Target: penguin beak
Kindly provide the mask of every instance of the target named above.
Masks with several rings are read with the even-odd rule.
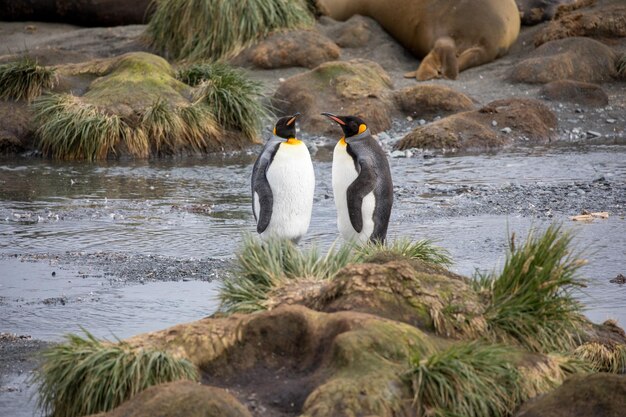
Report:
[[[346,124],[340,117],[330,113],[325,112],[321,114],[329,118],[342,126],[345,126]]]
[[[287,121],[286,125],[289,126],[293,124],[297,118],[298,117],[301,115],[299,112],[297,112]]]

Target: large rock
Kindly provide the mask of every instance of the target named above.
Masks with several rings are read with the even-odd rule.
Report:
[[[302,113],[301,126],[310,133],[319,134],[332,134],[338,138],[340,134],[335,123],[330,123],[326,117],[320,115],[321,112],[330,112],[341,115],[357,115],[363,118],[373,133],[383,131],[391,127],[391,112],[393,105],[391,94],[392,83],[387,73],[375,62],[364,60],[351,60],[349,61],[334,61],[325,63],[310,71],[293,76],[282,83],[272,98],[272,105],[283,114]]]
[[[612,80],[616,75],[616,63],[617,55],[610,47],[592,39],[580,37],[573,37],[549,42],[542,45],[530,54],[530,57],[516,64],[513,68],[510,78],[513,82],[536,83],[547,83],[553,81],[568,79],[585,82],[604,82]]]
[[[152,417],[156,416],[179,417],[252,417],[247,409],[225,390],[198,384],[190,381],[178,381],[150,387],[108,413],[101,413],[94,416],[101,417]]]
[[[563,8],[552,21],[535,36],[535,45],[538,46],[550,41],[570,37],[592,37],[600,39],[615,38],[621,38],[626,37],[626,4],[621,0],[608,0],[610,1],[595,2],[590,8],[570,10]]]
[[[137,0],[133,1],[121,0],[83,0],[79,1],[71,0],[11,0],[0,2],[0,15],[4,21],[41,21],[70,23],[83,26],[114,26],[141,23],[145,23],[149,17],[151,0]]]
[[[539,101],[530,99],[508,99],[494,101],[478,110],[459,113],[444,118],[432,123],[418,127],[408,134],[395,147],[399,149],[420,148],[443,150],[480,150],[498,148],[511,143],[517,139],[538,143],[547,143],[554,137],[557,124],[557,120],[553,113]]]
[[[562,386],[535,401],[528,403],[521,408],[515,417],[623,417],[626,412],[626,375],[600,374],[584,376],[576,376],[565,381]]]
[[[464,94],[446,86],[423,84],[419,84],[397,91],[394,96],[400,111],[415,118],[423,118],[435,116],[442,116],[463,111],[473,110],[474,104],[471,98]]]
[[[569,4],[574,2],[577,0],[516,0],[516,3],[520,12],[522,25],[534,25],[544,21],[551,20],[556,13],[560,5],[565,4]]]
[[[25,150],[32,147],[34,134],[34,127],[31,121],[31,111],[25,102],[20,102],[0,101],[0,154],[14,154]]]
[[[338,59],[340,55],[340,49],[335,43],[317,31],[311,30],[293,30],[276,32],[253,46],[248,48],[232,61],[236,63],[243,63],[264,69],[271,69],[289,67],[300,67],[313,68],[325,62]]]
[[[543,86],[539,94],[544,98],[550,100],[564,102],[570,102],[589,107],[602,107],[607,106],[609,102],[609,98],[606,92],[600,86],[596,84],[580,82],[568,80],[560,80],[551,82]]]

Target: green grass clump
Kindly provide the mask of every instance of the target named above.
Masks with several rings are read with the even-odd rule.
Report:
[[[250,80],[243,71],[222,63],[196,64],[178,72],[178,79],[192,86],[197,86],[195,99],[206,104],[213,115],[218,124],[227,129],[240,131],[249,139],[255,140],[260,133],[263,119],[270,116],[270,112],[261,102],[261,84]]]
[[[577,347],[574,352],[574,356],[584,362],[589,364],[594,372],[626,373],[626,345],[615,343],[610,343],[588,342]]]
[[[49,94],[41,97],[34,102],[35,121],[38,125],[37,134],[40,139],[40,146],[44,154],[60,159],[85,159],[89,160],[106,159],[108,155],[115,154],[117,146],[122,142],[131,155],[143,157],[147,156],[149,148],[148,141],[142,131],[136,131],[132,129],[116,115],[108,115],[101,111],[95,106],[83,102],[78,98],[68,94]]]
[[[302,27],[313,25],[314,20],[305,0],[248,0],[244,1],[222,0],[159,0],[147,28],[146,37],[151,46],[168,54],[173,60],[215,60],[231,57],[253,41],[278,29]]]
[[[478,289],[487,295],[490,301],[486,314],[486,318],[491,330],[500,338],[506,341],[514,341],[532,351],[544,352],[559,351],[569,351],[574,347],[575,337],[582,323],[581,305],[572,295],[574,290],[584,286],[584,281],[577,276],[577,271],[585,262],[570,253],[571,235],[561,231],[560,226],[550,226],[543,234],[537,237],[531,232],[525,243],[520,247],[516,247],[513,237],[510,241],[510,250],[502,273],[496,277],[489,275],[480,277],[476,280]]]
[[[0,65],[0,99],[6,100],[8,99],[19,100],[24,99],[29,101],[41,95],[44,90],[53,88],[57,80],[54,69],[40,66],[33,60],[29,58],[24,58],[20,60]]]
[[[344,246],[337,250],[332,246],[324,256],[320,255],[316,248],[305,251],[301,250],[289,240],[273,239],[263,242],[250,236],[244,239],[242,250],[238,252],[232,278],[225,280],[220,292],[221,310],[228,313],[241,312],[252,312],[266,309],[265,303],[269,292],[282,285],[288,280],[304,279],[309,280],[322,280],[332,278],[336,273],[353,259],[350,246]]]
[[[371,242],[356,248],[357,261],[368,262],[368,260],[381,256],[385,257],[392,256],[401,257],[409,259],[416,259],[443,266],[448,266],[452,264],[452,261],[447,250],[434,244],[433,240],[425,239],[416,241],[412,241],[408,239],[399,239],[389,243]]]
[[[141,391],[153,385],[183,379],[198,380],[197,369],[186,359],[175,359],[165,352],[150,350],[133,350],[123,343],[114,344],[100,341],[86,331],[86,338],[75,335],[68,335],[66,343],[55,346],[43,353],[43,363],[34,378],[39,385],[39,406],[45,414],[54,417],[78,417],[111,410]]]
[[[511,349],[503,346],[493,345],[482,345],[476,342],[458,343],[446,349],[426,357],[416,353],[411,360],[411,370],[406,374],[410,379],[414,395],[414,404],[417,409],[417,415],[423,415],[441,417],[495,417],[510,415],[517,403],[520,390],[520,382],[519,373],[511,363]]]

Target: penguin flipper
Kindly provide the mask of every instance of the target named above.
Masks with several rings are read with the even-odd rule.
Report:
[[[260,234],[264,232],[269,224],[272,216],[273,208],[273,194],[265,175],[263,175],[263,180],[256,184],[255,194],[258,195],[258,204],[259,202],[257,225],[257,232]]]
[[[273,194],[270,186],[267,180],[266,175],[268,169],[278,148],[279,142],[272,141],[267,143],[262,153],[253,166],[252,181],[252,197],[253,213],[257,221],[257,232],[260,234],[264,232],[268,226],[272,217],[273,207]],[[256,207],[257,203],[259,207]]]
[[[357,178],[347,187],[347,200],[349,217],[353,228],[357,233],[361,233],[363,227],[362,206],[364,197],[374,190],[375,176],[374,172],[359,161],[359,165],[360,169]]]

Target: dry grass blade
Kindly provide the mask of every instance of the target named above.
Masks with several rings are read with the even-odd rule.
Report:
[[[305,0],[258,0],[236,1],[210,0],[160,0],[150,21],[145,35],[151,46],[167,54],[175,60],[185,59],[194,61],[201,60],[216,60],[230,57],[255,40],[266,35],[272,31],[280,29],[310,26],[314,21]]]
[[[19,100],[24,99],[30,102],[33,99],[41,95],[43,91],[53,88],[57,81],[57,78],[54,69],[38,65],[34,60],[28,58],[24,58],[20,60],[0,65],[0,99],[6,100],[8,99]]]
[[[575,346],[575,337],[582,324],[581,304],[573,297],[574,290],[584,286],[584,280],[578,277],[577,271],[585,262],[570,253],[571,236],[567,233],[562,232],[559,226],[550,226],[543,234],[537,237],[531,232],[525,243],[516,249],[513,240],[502,272],[497,278],[492,275],[479,277],[476,281],[477,288],[489,296],[490,302],[486,315],[491,330],[501,339],[516,342],[530,350],[539,352],[568,351]]]
[[[468,343],[458,343],[444,350],[425,357],[416,353],[411,360],[411,369],[407,374],[412,384],[417,415],[449,417],[455,416],[472,417],[509,416],[516,405],[519,393],[519,373],[511,363],[511,348],[494,345],[482,345],[476,342]]]
[[[596,372],[626,373],[626,345],[614,343],[610,343],[588,342],[577,347],[574,352],[574,356],[590,365],[592,369]]]
[[[43,363],[33,379],[39,386],[39,407],[48,415],[55,417],[77,417],[110,410],[144,389],[150,386],[166,382],[184,379],[197,380],[198,375],[194,365],[183,359],[175,359],[165,352],[146,350],[133,350],[122,343],[115,344],[98,340],[85,330],[86,337],[68,335],[65,343],[53,347],[43,353]]]

